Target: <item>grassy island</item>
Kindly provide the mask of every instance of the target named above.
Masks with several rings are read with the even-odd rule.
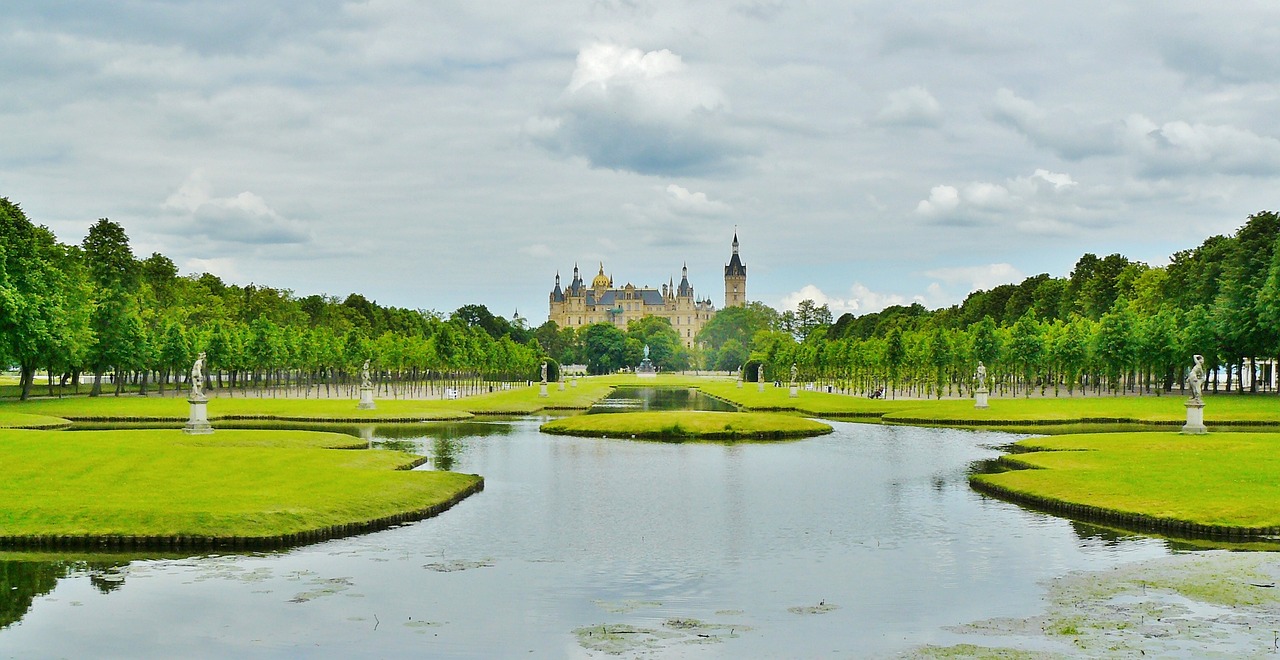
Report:
[[[1030,439],[1017,444],[1032,452],[1005,456],[1000,461],[1016,469],[1004,473],[975,475],[971,479],[975,488],[995,495],[1076,516],[1113,522],[1129,528],[1137,527],[1190,535],[1239,536],[1276,535],[1280,529],[1280,434],[1244,432],[1203,436],[1186,436],[1171,432],[1147,432],[1071,435]]]
[[[69,431],[0,430],[0,536],[0,546],[59,548],[193,548],[206,547],[259,548],[277,547],[362,532],[433,515],[482,488],[482,479],[476,475],[406,470],[424,459],[407,453],[381,450],[342,451],[334,448],[365,447],[361,440],[340,434],[302,431],[219,431],[213,435],[189,436],[175,430]]]
[[[576,436],[629,438],[677,441],[711,440],[716,441],[761,440],[773,440],[808,437],[831,433],[832,427],[817,421],[788,415],[763,413],[735,413],[692,411],[664,411],[583,415],[555,420],[542,425],[540,430],[547,433]]]

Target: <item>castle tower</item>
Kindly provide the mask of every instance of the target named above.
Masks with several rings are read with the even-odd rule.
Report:
[[[737,306],[746,306],[746,268],[739,257],[739,241],[735,230],[732,246],[732,258],[725,268],[725,308]]]

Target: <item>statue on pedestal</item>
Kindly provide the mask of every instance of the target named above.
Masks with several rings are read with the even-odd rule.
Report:
[[[792,386],[796,383],[798,375],[797,365],[793,362],[790,372]]]
[[[978,364],[976,372],[977,386],[978,391],[986,389],[987,369],[981,360]]]
[[[1203,356],[1199,354],[1194,354],[1193,359],[1194,363],[1190,370],[1188,377],[1188,384],[1191,390],[1191,394],[1190,401],[1200,403],[1202,402],[1202,385],[1204,381],[1206,373],[1204,367],[1204,360]]]
[[[548,363],[544,360],[541,365],[541,383],[545,385],[548,381],[547,382],[548,374]]]
[[[366,359],[363,364],[360,375],[361,379],[361,388],[363,389],[372,387],[370,371],[370,360]]]
[[[203,398],[204,374],[204,365],[206,353],[202,351],[198,355],[191,369],[191,391],[190,398],[195,399],[199,399]]]

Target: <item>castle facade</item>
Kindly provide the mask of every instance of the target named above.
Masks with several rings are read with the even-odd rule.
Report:
[[[581,277],[577,265],[573,270],[573,278],[567,287],[562,289],[559,273],[555,278],[555,286],[549,297],[549,319],[561,327],[579,328],[596,323],[607,322],[624,329],[629,321],[649,316],[668,318],[687,348],[692,348],[698,333],[717,312],[711,300],[697,298],[687,276],[687,265],[682,268],[682,279],[678,285],[671,281],[660,289],[638,288],[630,283],[615,289],[612,277],[605,275],[602,263],[589,288]],[[746,301],[746,268],[738,255],[739,243],[735,232],[732,245],[733,253],[730,261],[725,267],[725,306],[743,306]]]

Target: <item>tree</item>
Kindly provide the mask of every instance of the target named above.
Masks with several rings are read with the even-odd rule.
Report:
[[[642,356],[642,346],[633,338],[628,345],[628,337],[622,330],[609,323],[597,323],[583,327],[580,333],[582,338],[583,348],[589,372],[595,374],[606,374],[611,373],[625,366],[637,365]]]

